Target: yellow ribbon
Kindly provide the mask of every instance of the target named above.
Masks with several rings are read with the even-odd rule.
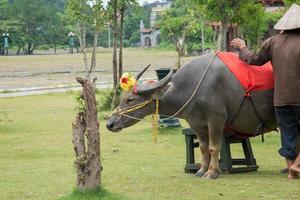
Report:
[[[156,113],[152,114],[152,128],[153,140],[157,145],[157,139],[159,132],[158,124],[159,112],[159,102],[157,98],[156,100],[156,107],[155,112]]]

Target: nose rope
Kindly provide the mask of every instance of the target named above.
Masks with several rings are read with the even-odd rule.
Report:
[[[126,114],[124,113],[128,113],[139,109],[143,107],[152,102],[152,98],[151,100],[148,100],[138,104],[125,108],[122,109],[118,107],[117,106],[116,110],[112,113],[115,114],[119,115],[119,117],[114,123],[118,122],[121,118],[123,116],[133,119],[140,121],[142,120],[141,118],[137,118]]]
[[[120,117],[119,118],[116,122],[121,118],[121,116],[124,116],[129,118],[134,119],[138,121],[141,121],[142,119],[143,118],[139,118],[128,115],[124,113],[115,113],[118,114]]]
[[[149,104],[153,101],[153,99],[149,99],[145,101],[138,104],[136,104],[132,106],[121,109],[120,107],[117,107],[115,112],[113,113],[116,114],[121,115],[134,119],[141,121],[142,119],[143,118],[139,118],[128,115],[126,113],[132,112],[142,108]]]
[[[144,119],[136,117],[126,114],[142,108],[149,104],[154,100],[152,99],[148,99],[150,100],[147,100],[138,104],[125,108],[121,109],[120,107],[117,107],[115,112],[113,113],[119,115],[119,117],[115,122],[115,123],[119,121],[120,120],[122,116],[140,121]],[[156,144],[159,130],[158,132],[158,124],[159,106],[159,100],[157,99],[155,99],[156,103],[155,104],[155,113],[152,114],[152,122],[153,140]]]

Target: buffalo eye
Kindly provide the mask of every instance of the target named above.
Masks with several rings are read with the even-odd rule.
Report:
[[[132,95],[131,97],[128,97],[127,101],[128,103],[133,101],[135,99]]]

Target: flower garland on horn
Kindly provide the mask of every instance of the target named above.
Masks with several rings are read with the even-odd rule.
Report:
[[[128,91],[135,85],[137,81],[136,80],[134,76],[130,73],[125,73],[121,76],[120,81],[120,86],[122,89],[122,90],[127,92]]]

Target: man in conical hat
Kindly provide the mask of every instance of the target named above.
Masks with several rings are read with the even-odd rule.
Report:
[[[288,176],[289,179],[299,178],[297,172],[300,172],[300,154],[299,156],[296,149],[297,143],[297,137],[299,137],[300,105],[300,5],[293,4],[290,8],[274,27],[274,29],[280,31],[280,33],[264,41],[257,52],[252,52],[248,49],[244,41],[238,38],[231,41],[231,45],[236,48],[240,49],[239,58],[249,64],[258,65],[262,65],[269,61],[272,62],[274,74],[274,99],[275,113],[281,134],[281,142],[282,146],[278,153],[282,156],[285,157],[289,171]]]

